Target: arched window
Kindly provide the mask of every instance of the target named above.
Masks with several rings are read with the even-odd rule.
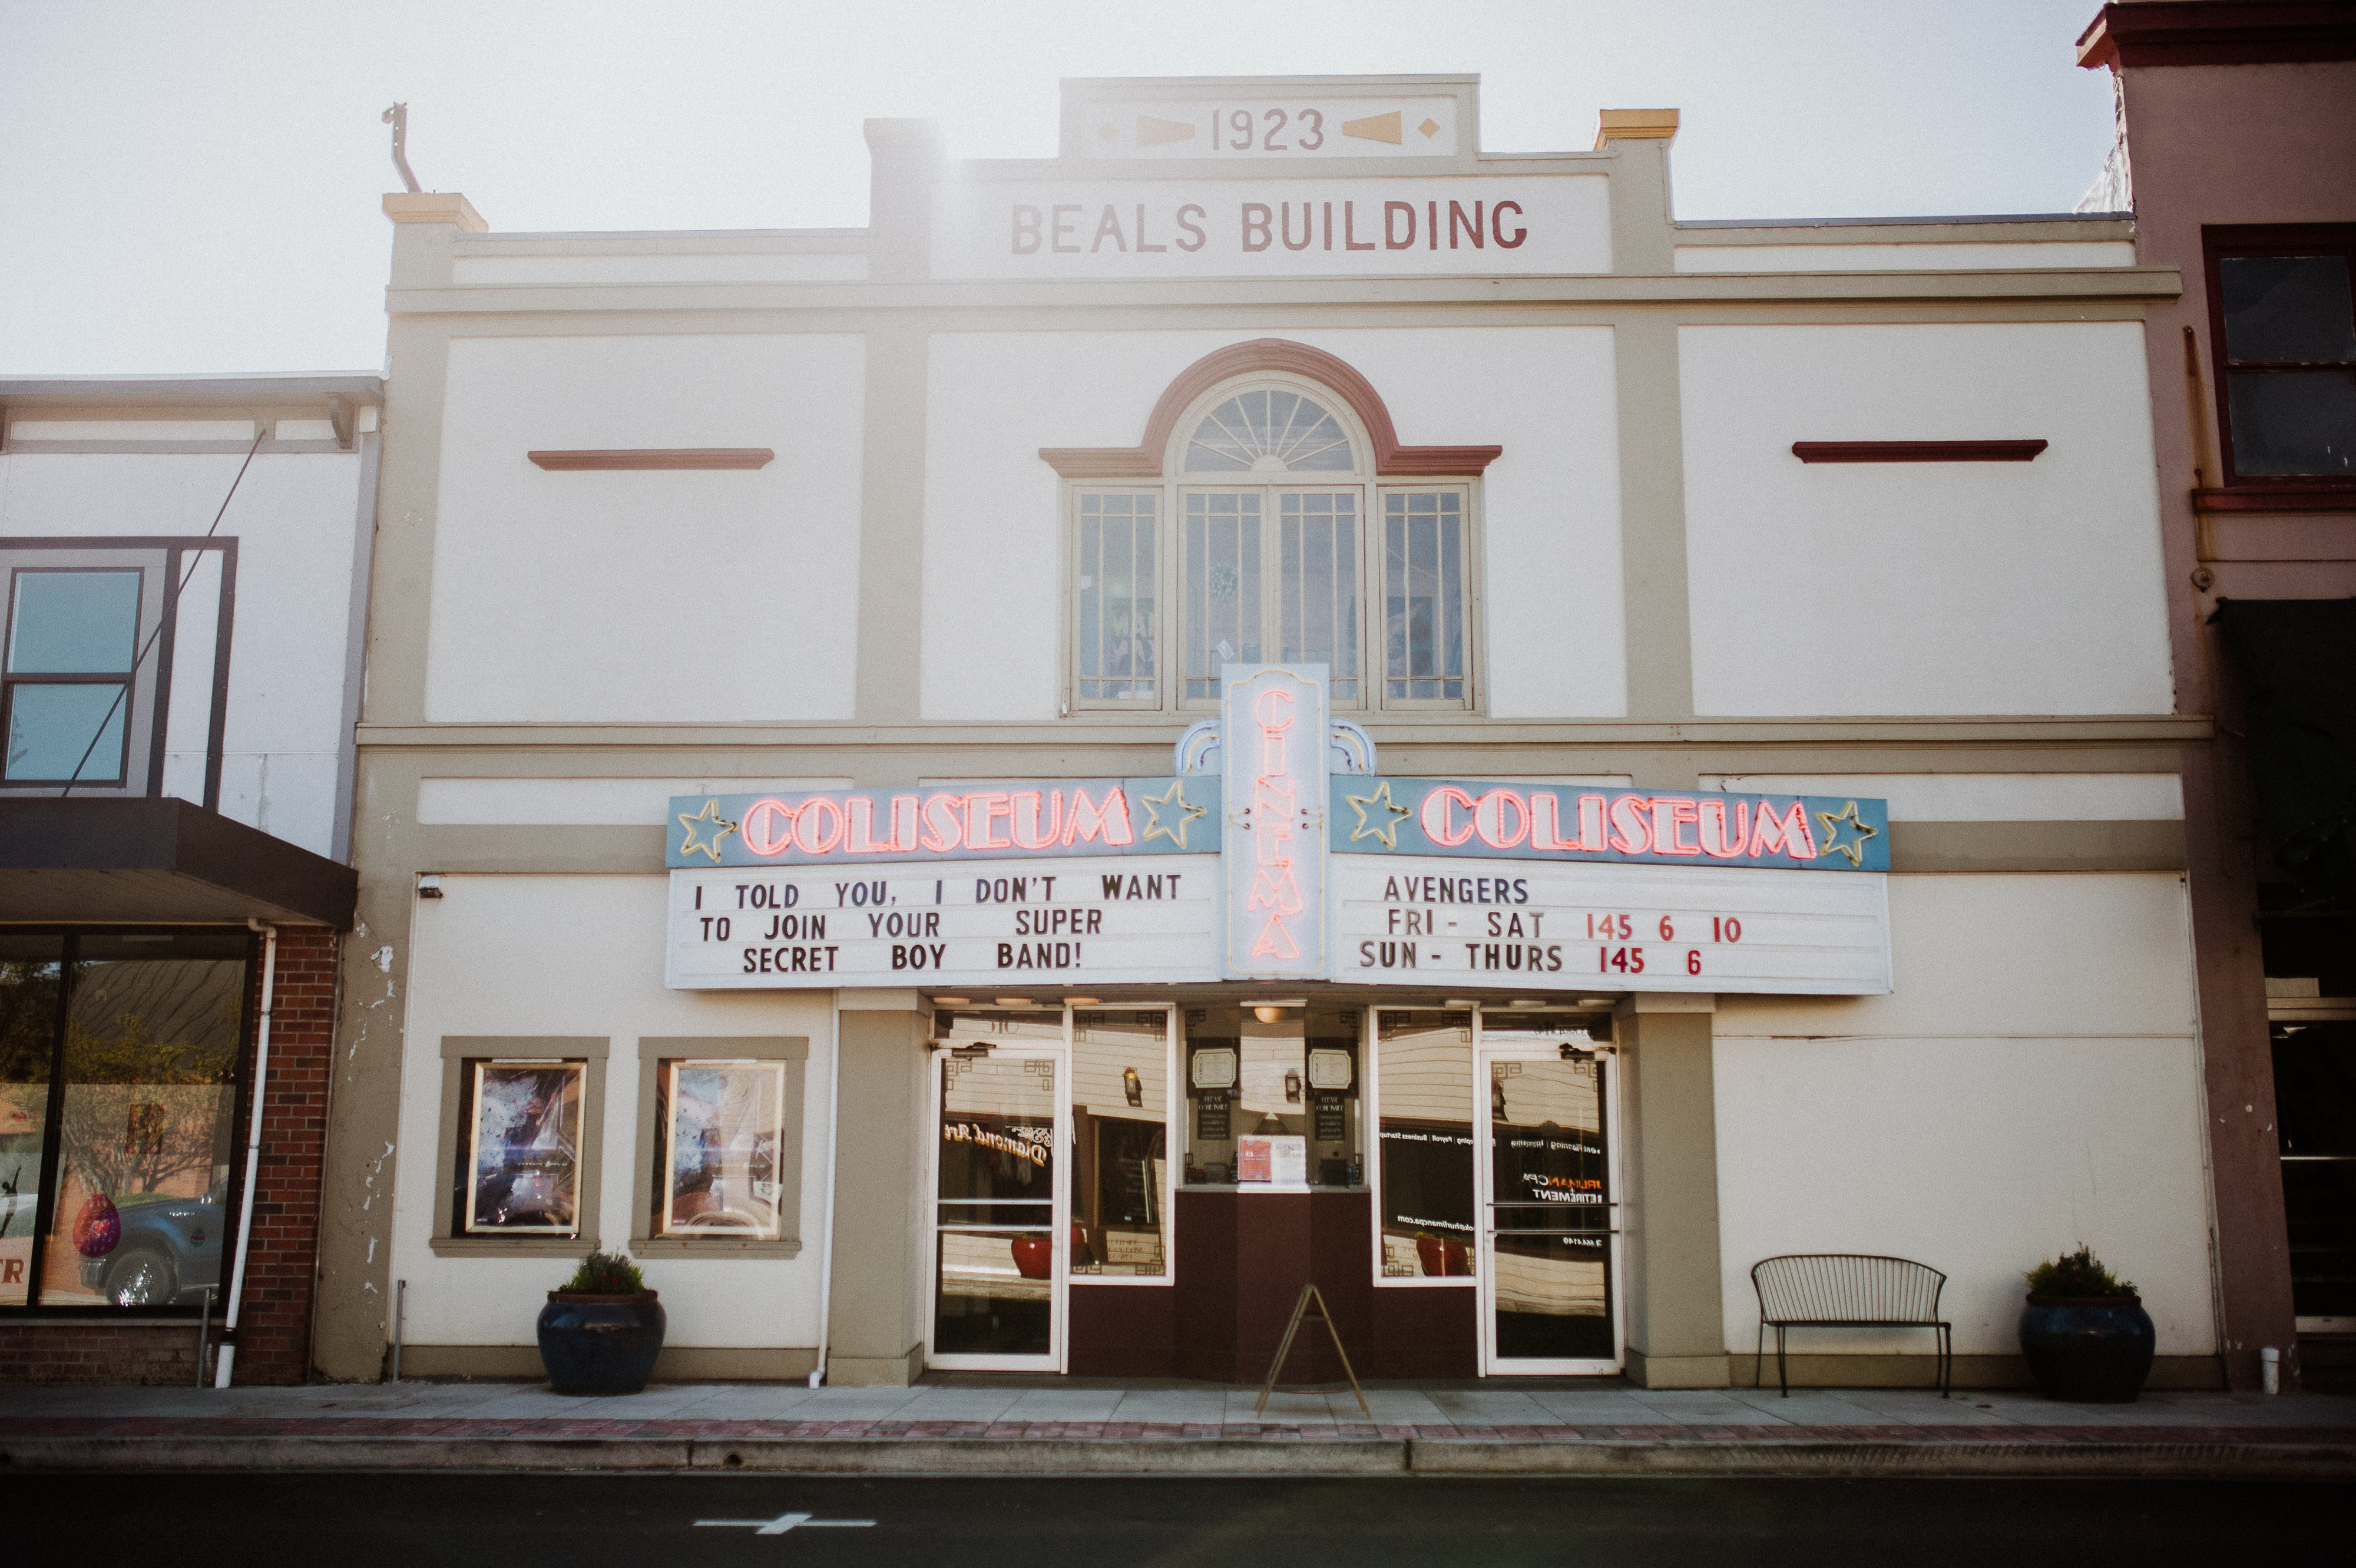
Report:
[[[1303,345],[1268,339],[1219,351],[1182,374],[1162,395],[1140,447],[1043,451],[1066,480],[1070,581],[1068,708],[1206,709],[1216,705],[1226,663],[1325,664],[1334,709],[1472,708],[1476,700],[1477,554],[1473,530],[1479,478],[1498,447],[1400,447],[1380,399],[1347,364]]]

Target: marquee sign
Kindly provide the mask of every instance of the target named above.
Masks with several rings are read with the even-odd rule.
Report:
[[[1209,751],[1220,770],[1139,779],[969,782],[915,789],[675,798],[670,811],[669,984],[681,988],[1184,984],[1238,979],[1423,987],[1866,994],[1890,991],[1888,810],[1879,800],[1616,789],[1338,773],[1323,667],[1228,666],[1216,746],[1182,740],[1180,767]],[[1342,766],[1371,765],[1370,747],[1341,747]]]

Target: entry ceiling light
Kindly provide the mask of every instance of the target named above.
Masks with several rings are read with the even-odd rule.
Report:
[[[1608,1009],[1614,1006],[1616,998],[1608,998],[1581,997],[1575,1005],[1583,1009]]]
[[[1305,998],[1268,999],[1256,1004],[1253,1009],[1256,1018],[1262,1023],[1273,1024],[1280,1020],[1286,1008],[1301,1008],[1308,1005]]]
[[[1473,1008],[1479,1004],[1475,999],[1443,999],[1442,1006],[1449,1008]]]
[[[937,1005],[963,1006],[970,1004],[970,998],[962,996],[954,996],[937,995],[932,999]]]
[[[1001,996],[994,998],[995,1004],[1007,1007],[1030,1007],[1037,1004],[1033,998],[1015,996]]]
[[[1066,1004],[1076,1006],[1092,1006],[1099,1004],[1100,998],[1090,996],[1069,995],[1063,999]]]
[[[1513,1009],[1543,1009],[1550,1004],[1542,999],[1515,999],[1506,1005]]]

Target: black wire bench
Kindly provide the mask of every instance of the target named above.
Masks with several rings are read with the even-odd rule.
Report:
[[[1950,1396],[1953,1367],[1952,1324],[1938,1317],[1938,1302],[1947,1276],[1926,1264],[1896,1257],[1847,1254],[1804,1254],[1771,1257],[1756,1263],[1751,1273],[1760,1305],[1760,1326],[1754,1351],[1754,1386],[1763,1386],[1763,1337],[1769,1326],[1776,1332],[1779,1385],[1787,1398],[1786,1335],[1791,1328],[1926,1327],[1934,1331],[1938,1339],[1937,1382],[1943,1398]]]

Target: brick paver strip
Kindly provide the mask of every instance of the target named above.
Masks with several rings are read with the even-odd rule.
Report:
[[[605,1439],[724,1441],[1035,1441],[1237,1440],[1263,1442],[1436,1440],[1463,1443],[1629,1444],[1870,1444],[1975,1445],[2315,1444],[2356,1443],[2356,1427],[2224,1426],[2161,1424],[2028,1425],[2007,1424],[1811,1426],[1799,1424],[1473,1425],[1405,1423],[1051,1422],[953,1420],[920,1421],[639,1420],[540,1417],[488,1418],[352,1416],[226,1418],[23,1416],[0,1419],[0,1436],[203,1438]]]

